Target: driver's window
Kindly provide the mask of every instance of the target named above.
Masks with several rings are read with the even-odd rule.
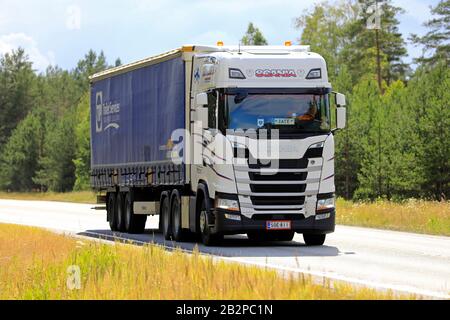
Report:
[[[216,118],[217,110],[217,95],[216,91],[213,91],[208,93],[208,127],[211,129],[216,129],[217,127],[217,122]]]

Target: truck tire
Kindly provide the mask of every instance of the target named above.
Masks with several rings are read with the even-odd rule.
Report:
[[[116,211],[117,210],[116,201],[116,194],[114,193],[108,193],[107,212],[107,219],[109,223],[111,231],[117,231]]]
[[[170,205],[170,200],[168,196],[164,196],[161,201],[161,210],[160,217],[162,222],[161,225],[163,235],[165,240],[172,240],[171,214]]]
[[[209,216],[207,213],[206,197],[204,197],[200,210],[199,215],[199,227],[202,243],[206,246],[211,246],[219,244],[223,239],[223,235],[217,234],[212,234],[209,225],[210,225],[209,220]]]
[[[122,232],[126,231],[125,230],[125,199],[124,195],[121,191],[117,193],[116,213],[115,218],[116,216],[116,225],[117,231]]]
[[[132,192],[127,192],[125,199],[125,228],[126,232],[133,234],[139,234],[144,233],[146,220],[147,220],[147,215],[138,215],[134,214],[134,210],[133,205],[134,201]]]
[[[326,234],[303,234],[304,241],[307,246],[320,246],[324,244],[326,238]]]
[[[184,240],[184,232],[182,228],[181,202],[181,198],[180,194],[178,190],[174,190],[172,193],[171,200],[171,227],[173,240],[179,242]]]

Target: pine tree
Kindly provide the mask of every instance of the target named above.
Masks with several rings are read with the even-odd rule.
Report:
[[[351,140],[352,145],[350,157],[355,165],[352,172],[357,178],[357,183],[354,197],[360,199],[374,198],[381,194],[381,185],[384,178],[384,174],[382,170],[384,159],[381,157],[382,153],[382,136],[381,138],[383,117],[381,105],[381,99],[376,80],[368,78],[356,85],[350,98],[351,102],[351,108],[349,111],[349,126],[344,130],[349,130],[349,140]]]
[[[422,45],[424,50],[422,56],[415,61],[424,64],[434,65],[440,60],[445,60],[448,65],[450,61],[450,0],[441,0],[435,7],[431,9],[431,13],[435,17],[424,24],[429,30],[425,35],[421,37],[415,34],[411,35],[411,39],[415,44]],[[430,54],[429,57],[425,55]]]
[[[423,181],[421,188],[424,196],[436,199],[448,199],[450,196],[450,109],[449,105],[450,97],[450,71],[445,60],[441,62],[431,69],[427,68],[420,68],[409,84],[408,93],[410,103],[416,116],[417,126],[419,137],[418,149],[417,153],[419,157],[417,165],[422,169]]]
[[[378,81],[380,90],[383,90],[382,83],[384,80],[388,85],[393,81],[400,79],[404,79],[409,71],[408,66],[401,60],[407,55],[406,44],[398,28],[399,22],[396,16],[404,12],[401,8],[393,6],[390,0],[382,0],[374,2],[369,0],[359,0],[361,16],[356,19],[348,29],[348,43],[342,51],[342,59],[348,63],[352,67],[350,69],[354,83],[359,82],[361,78],[371,73]]]
[[[32,64],[22,48],[17,49],[0,57],[0,147],[0,153],[3,146],[7,141],[11,133],[21,120],[25,118],[32,107],[34,103],[35,95],[35,75],[32,68]]]
[[[84,190],[90,188],[90,155],[91,157],[90,148],[90,99],[89,94],[85,94],[85,95],[77,107],[77,124],[75,129],[76,139],[76,155],[74,160],[75,168],[75,173],[76,179],[74,189],[77,190]]]
[[[247,30],[241,41],[242,45],[267,45],[268,43],[261,31],[250,22]]]
[[[341,59],[341,50],[348,44],[349,40],[347,36],[348,29],[355,20],[357,8],[352,1],[332,5],[326,2],[316,4],[311,12],[307,13],[296,19],[295,24],[296,28],[301,30],[301,35],[299,39],[299,44],[309,45],[312,51],[321,54],[327,63],[329,78],[333,84],[343,66],[348,66],[345,60]],[[349,87],[353,87],[352,82]]]
[[[53,115],[47,115],[47,126],[44,147],[44,151],[42,155],[39,159],[39,167],[34,176],[33,181],[37,184],[42,185],[46,189],[57,192],[66,192],[72,190],[75,180],[75,167],[73,160],[75,157],[75,135],[74,128],[75,124],[73,111],[68,111],[59,121],[55,121],[56,117]]]
[[[76,81],[81,92],[86,92],[89,87],[89,82],[88,78],[94,74],[98,72],[102,71],[108,68],[108,66],[105,55],[102,50],[99,55],[91,49],[83,59],[78,62],[77,66],[73,72],[73,75]]]
[[[13,191],[30,191],[34,189],[40,189],[40,185],[34,182],[32,178],[38,167],[38,160],[43,152],[43,148],[45,132],[44,124],[46,116],[44,111],[37,110],[32,112],[14,129],[10,138],[6,144],[0,159],[0,188]]]

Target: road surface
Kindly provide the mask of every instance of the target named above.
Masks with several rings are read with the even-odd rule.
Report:
[[[314,276],[346,281],[355,284],[421,295],[443,299],[450,299],[450,237],[442,237],[355,227],[337,226],[336,232],[328,236],[324,247],[305,247],[301,235],[296,235],[294,241],[286,243],[256,244],[249,241],[243,235],[227,237],[222,246],[209,248],[199,245],[199,250],[203,253],[213,255],[221,259],[273,268],[284,271],[306,273]],[[106,212],[91,210],[93,205],[51,202],[4,200],[0,200],[0,223],[8,223],[42,227],[62,232],[92,237],[123,238],[134,240],[136,244],[153,242],[170,247],[176,245],[188,251],[192,250],[196,244],[192,242],[176,244],[165,242],[157,230],[158,217],[148,219],[146,233],[141,235],[115,234],[111,232],[105,218]]]

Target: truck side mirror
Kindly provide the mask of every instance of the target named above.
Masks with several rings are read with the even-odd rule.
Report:
[[[336,105],[339,107],[345,107],[346,105],[346,99],[345,95],[344,95],[340,93],[335,93],[336,101]]]
[[[337,107],[336,110],[336,123],[337,129],[344,129],[346,126],[346,108],[344,107]],[[345,100],[345,95],[344,98]],[[345,101],[344,102],[345,104]]]
[[[197,107],[203,107],[207,105],[208,105],[208,97],[207,93],[198,93],[196,97],[196,103]]]

